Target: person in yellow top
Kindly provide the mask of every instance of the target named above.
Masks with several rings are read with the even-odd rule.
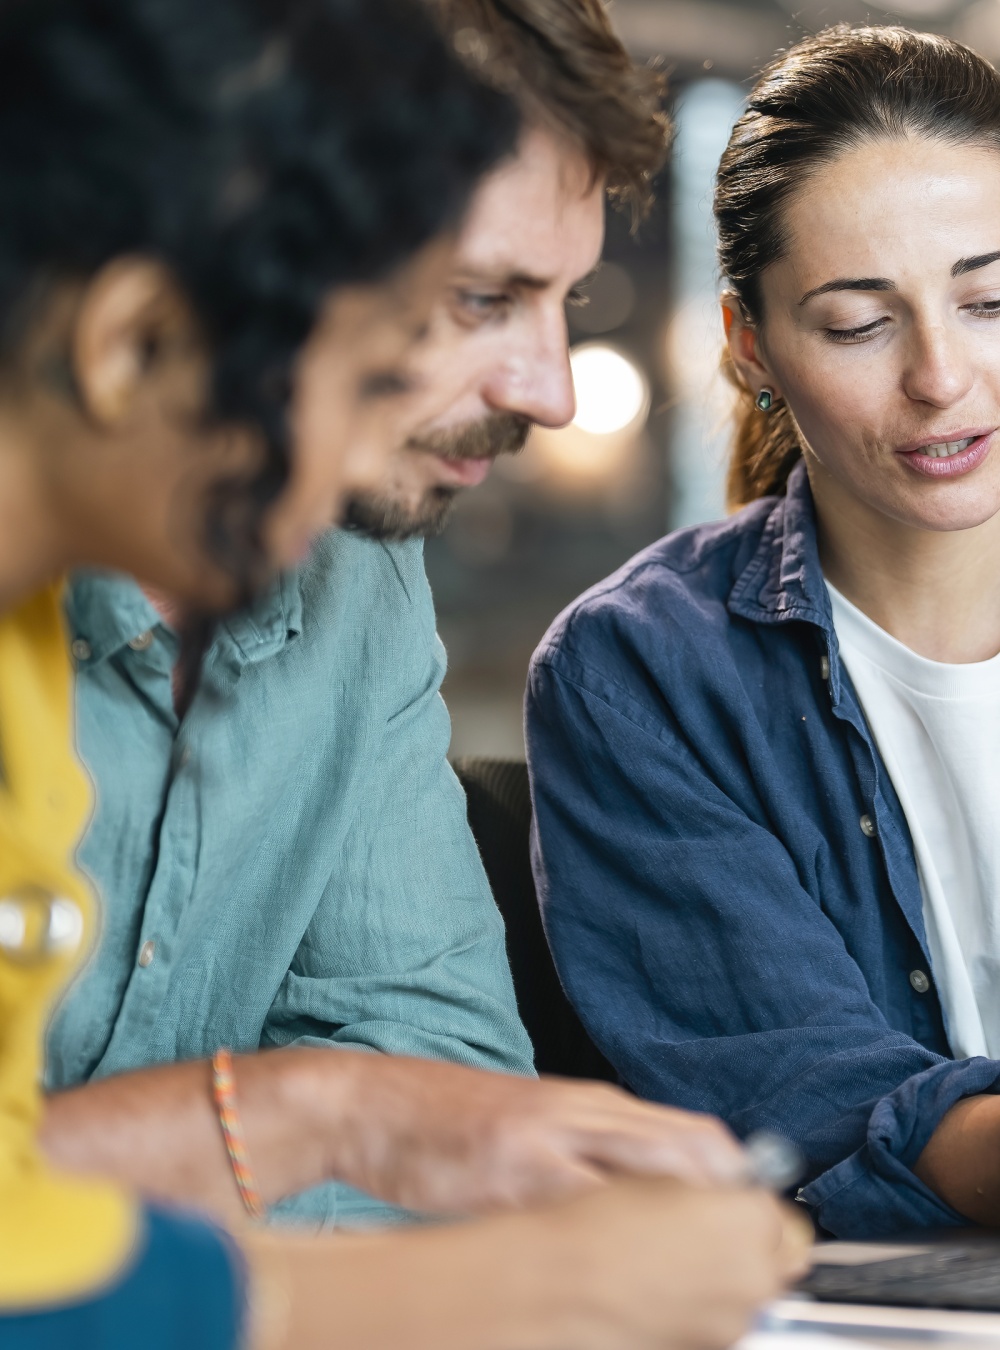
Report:
[[[47,1008],[80,955],[94,909],[86,885],[71,865],[73,850],[86,819],[89,797],[84,777],[71,754],[70,681],[58,586],[50,586],[0,619],[0,1026],[3,1030],[3,1053],[0,1059],[0,1120],[3,1130],[0,1177],[3,1206],[0,1224],[0,1305],[56,1297],[74,1299],[120,1268],[136,1237],[135,1207],[119,1191],[95,1181],[52,1176],[40,1159],[36,1139],[41,1105],[34,1087],[40,1075],[39,1051]]]
[[[38,1149],[40,1044],[46,1014],[97,931],[94,904],[72,856],[88,807],[88,789],[70,754],[70,663],[60,615],[61,575],[80,563],[125,570],[208,616],[246,599],[337,518],[345,492],[378,489],[386,457],[406,428],[410,348],[441,291],[455,223],[478,176],[512,147],[517,121],[509,101],[468,77],[411,0],[9,0],[0,7],[0,819],[0,1343],[7,1350],[223,1349],[249,1336],[257,1347],[471,1350],[505,1346],[724,1346],[800,1260],[802,1236],[770,1197],[750,1186],[698,1190],[659,1180],[615,1181],[559,1205],[412,1233],[318,1239],[240,1230],[236,1242],[199,1218],[145,1205],[109,1184],[54,1173]],[[242,1150],[235,1104],[219,1072],[219,1112],[245,1200],[252,1201],[252,1171]],[[196,670],[210,619],[187,630],[188,669]]]
[[[518,120],[510,104],[467,75],[422,15],[400,0],[337,7],[291,6],[267,22],[250,2],[221,0],[209,10],[194,0],[44,0],[0,9],[0,342],[0,1106],[0,1343],[131,1344],[127,1317],[143,1302],[144,1346],[232,1342],[243,1317],[242,1263],[232,1242],[196,1219],[145,1208],[111,1183],[53,1172],[39,1149],[41,1046],[47,1014],[96,934],[96,905],[72,858],[90,808],[90,788],[72,753],[71,666],[63,622],[61,573],[80,562],[129,569],[207,612],[235,605],[278,567],[291,565],[335,516],[348,486],[377,487],[380,457],[394,443],[407,351],[438,293],[453,226],[479,175],[511,148]],[[381,44],[367,36],[381,22],[408,38],[391,70]],[[292,469],[285,422],[296,422],[297,451]],[[312,55],[314,44],[332,54],[328,70]],[[382,82],[360,82],[376,63],[383,67]],[[297,396],[289,409],[287,391],[297,362]]]

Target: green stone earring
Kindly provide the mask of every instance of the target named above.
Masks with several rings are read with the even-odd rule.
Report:
[[[768,387],[764,387],[758,395],[755,401],[756,408],[761,412],[766,414],[771,411],[774,401],[774,391]]]

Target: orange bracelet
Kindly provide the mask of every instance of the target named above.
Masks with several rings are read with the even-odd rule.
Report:
[[[246,1211],[255,1221],[264,1218],[266,1213],[258,1187],[243,1134],[236,1096],[232,1054],[228,1048],[219,1048],[211,1060],[213,1096],[235,1180]]]

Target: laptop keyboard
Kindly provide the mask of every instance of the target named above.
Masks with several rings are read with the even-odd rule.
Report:
[[[823,1301],[929,1307],[1000,1312],[1000,1243],[975,1245],[944,1245],[933,1250],[857,1265],[818,1264],[798,1286],[799,1290]]]

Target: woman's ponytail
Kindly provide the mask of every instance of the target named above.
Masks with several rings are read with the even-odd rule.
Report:
[[[789,409],[783,401],[777,402],[767,414],[757,409],[753,393],[739,379],[727,348],[722,359],[723,373],[737,391],[733,417],[734,427],[732,450],[726,481],[726,505],[731,510],[737,510],[764,496],[783,494],[791,471],[801,454],[801,446]]]

